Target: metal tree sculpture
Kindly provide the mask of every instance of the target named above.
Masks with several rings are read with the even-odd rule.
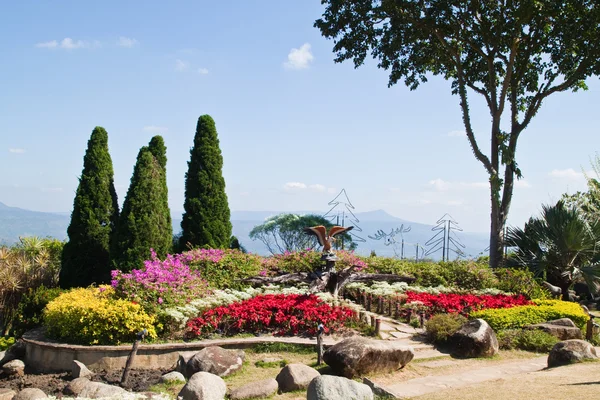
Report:
[[[424,256],[427,256],[440,250],[442,250],[442,261],[446,261],[449,260],[450,251],[452,251],[460,257],[466,255],[461,249],[465,249],[465,246],[456,235],[455,231],[463,231],[455,220],[448,214],[444,214],[436,223],[437,225],[432,228],[432,231],[439,231],[424,244],[431,247],[425,252]]]
[[[366,242],[366,240],[355,233],[356,232],[363,232],[359,225],[360,221],[356,215],[351,211],[355,208],[351,202],[344,188],[342,189],[335,198],[327,204],[332,207],[323,216],[336,224],[343,227],[346,225],[346,220],[354,226],[354,232],[349,233],[355,242]],[[341,249],[345,248],[342,240],[341,245]]]
[[[379,240],[384,239],[384,246],[391,246],[393,250],[396,257],[404,258],[404,250],[405,244],[403,234],[411,231],[411,227],[404,228],[404,223],[398,228],[392,229],[390,233],[386,233],[382,230],[378,230],[374,236],[367,236],[373,240]],[[399,233],[401,239],[399,243],[396,239],[396,237]]]

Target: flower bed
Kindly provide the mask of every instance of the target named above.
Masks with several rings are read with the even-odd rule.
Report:
[[[224,306],[217,307],[206,311],[196,318],[189,320],[187,324],[190,337],[201,337],[217,331],[225,335],[231,335],[239,333],[273,333],[277,335],[316,335],[318,324],[323,324],[326,332],[338,329],[348,320],[354,317],[355,313],[352,309],[338,306],[332,306],[324,302],[314,295],[285,294],[268,294],[254,297],[250,299]]]
[[[504,295],[506,294],[490,295],[456,294],[440,294],[418,293],[408,291],[405,295],[405,304],[409,305],[417,302],[423,305],[427,314],[432,315],[442,313],[455,313],[467,316],[476,310],[488,309],[507,308],[524,305],[533,304],[522,295]]]

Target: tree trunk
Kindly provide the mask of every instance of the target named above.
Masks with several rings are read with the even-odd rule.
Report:
[[[491,216],[490,237],[489,256],[490,254],[489,264],[491,268],[497,268],[502,264],[503,258],[503,236],[504,222],[501,216],[500,204],[496,201],[495,196],[500,193],[493,193],[494,189],[492,186],[491,203]]]

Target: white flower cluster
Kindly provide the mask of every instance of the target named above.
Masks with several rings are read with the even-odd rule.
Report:
[[[440,294],[447,294],[451,293],[460,294],[489,295],[510,294],[494,288],[490,288],[479,290],[472,290],[441,286],[433,287],[427,287],[411,286],[404,282],[401,282],[389,284],[388,282],[377,282],[369,286],[363,283],[351,283],[346,286],[346,288],[352,290],[352,289],[361,291],[361,292],[375,296],[391,296],[401,294],[410,291],[419,293]]]

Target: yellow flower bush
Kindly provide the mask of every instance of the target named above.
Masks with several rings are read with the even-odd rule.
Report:
[[[44,321],[50,336],[67,342],[88,345],[109,345],[135,341],[136,333],[147,328],[149,338],[156,338],[155,318],[149,315],[137,304],[126,300],[113,298],[114,290],[106,285],[99,288],[95,287],[74,289],[61,295],[47,305],[44,311]]]
[[[557,300],[532,300],[536,305],[521,306],[499,309],[487,309],[471,313],[469,317],[483,319],[496,331],[507,329],[517,329],[529,324],[542,323],[551,320],[562,318],[569,318],[581,329],[585,328],[586,323],[589,318],[580,305],[576,303]]]

